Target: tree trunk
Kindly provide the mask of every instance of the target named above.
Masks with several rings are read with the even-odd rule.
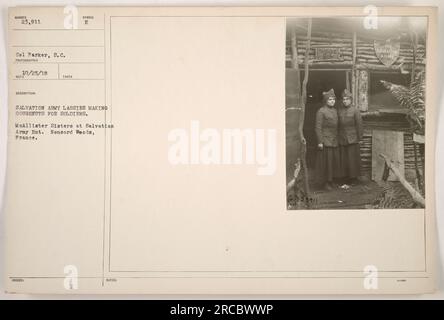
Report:
[[[301,106],[301,110],[299,122],[299,132],[301,139],[301,156],[302,166],[304,173],[304,182],[306,195],[310,194],[308,179],[308,170],[307,166],[306,159],[307,146],[303,131],[305,116],[305,110],[307,98],[307,87],[309,72],[309,55],[311,44],[312,17],[308,21],[307,38],[305,50],[304,69],[304,77],[302,85]]]

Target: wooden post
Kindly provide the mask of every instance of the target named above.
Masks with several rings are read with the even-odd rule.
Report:
[[[296,34],[294,26],[291,30],[291,64],[293,69],[299,69],[298,61],[297,42]]]
[[[301,102],[301,86],[300,77],[299,66],[298,55],[297,40],[295,28],[293,27],[291,30],[291,64],[293,69],[296,70],[295,77],[296,77],[295,81],[296,83],[295,98],[296,98],[295,105],[300,108]]]
[[[420,193],[411,186],[405,179],[403,175],[389,158],[385,155],[381,153],[380,155],[385,161],[386,166],[390,169],[399,180],[399,181],[410,194],[415,202],[419,204],[423,207],[425,207],[425,200]]]
[[[352,93],[353,103],[357,106],[358,101],[357,99],[357,95],[356,66],[357,46],[357,36],[356,32],[353,32],[352,45],[352,75],[351,73],[352,79],[351,78]]]
[[[305,51],[304,68],[304,77],[302,85],[302,106],[301,104],[303,116],[305,113],[305,107],[307,99],[307,87],[309,72],[309,54],[311,46],[311,36],[312,22],[312,18],[309,18],[308,25],[307,35],[307,39]],[[300,125],[300,129],[302,129],[303,125],[303,121],[302,122],[301,120],[302,128]],[[303,120],[304,117],[302,117],[302,120]]]
[[[303,173],[305,194],[309,196],[308,171],[306,161],[306,153],[307,149],[306,142],[303,131],[305,114],[306,93],[306,86],[308,79],[308,62],[310,46],[310,40],[306,41],[305,52],[305,65],[306,63],[303,88],[304,86],[305,93],[301,93],[301,83],[298,56],[297,37],[295,27],[290,30],[291,34],[291,66],[294,71],[294,86],[292,89],[294,100],[292,104],[293,105],[292,109],[296,109],[298,113],[298,120],[295,124],[295,129],[297,129],[297,136],[300,143],[298,159],[300,162],[301,168]],[[298,188],[295,178],[287,185],[288,189],[294,189]],[[309,22],[308,39],[311,35],[311,18]],[[305,98],[303,98],[304,94]]]
[[[307,98],[307,87],[309,72],[309,54],[311,46],[311,38],[312,22],[312,18],[309,18],[308,22],[307,37],[306,45],[305,49],[304,70],[304,77],[302,85],[301,108],[301,113],[299,125],[299,131],[301,139],[301,151],[302,166],[304,173],[304,179],[305,191],[307,196],[310,194],[308,180],[308,170],[306,160],[306,156],[307,146],[305,138],[303,132],[304,121],[305,115],[305,110]]]

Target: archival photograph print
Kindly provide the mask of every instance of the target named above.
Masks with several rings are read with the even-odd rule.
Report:
[[[287,18],[286,33],[286,149],[287,209],[356,209],[425,208],[424,176],[425,124],[425,81],[427,26],[427,17],[385,17],[348,17],[326,18]]]

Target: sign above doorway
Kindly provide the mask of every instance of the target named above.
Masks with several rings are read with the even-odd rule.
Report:
[[[400,38],[390,38],[384,41],[382,40],[374,40],[374,47],[377,58],[381,61],[381,63],[388,67],[392,65],[396,61],[399,56],[400,52]]]
[[[337,46],[314,46],[315,54],[315,60],[318,61],[344,61],[344,59],[341,53],[341,48]]]

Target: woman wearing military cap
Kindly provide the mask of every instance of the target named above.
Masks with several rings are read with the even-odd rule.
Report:
[[[316,170],[318,183],[328,190],[333,189],[333,179],[340,177],[340,161],[338,147],[338,115],[335,106],[336,98],[333,88],[328,91],[323,93],[323,106],[317,111],[315,128],[318,144],[318,148],[316,160]]]
[[[357,179],[360,175],[361,166],[360,145],[359,143],[362,138],[363,133],[362,120],[360,112],[352,103],[352,95],[349,90],[345,89],[342,94],[342,105],[338,107],[339,127],[339,134],[338,138],[340,159],[341,173],[342,176],[349,179],[349,182],[357,182]]]

